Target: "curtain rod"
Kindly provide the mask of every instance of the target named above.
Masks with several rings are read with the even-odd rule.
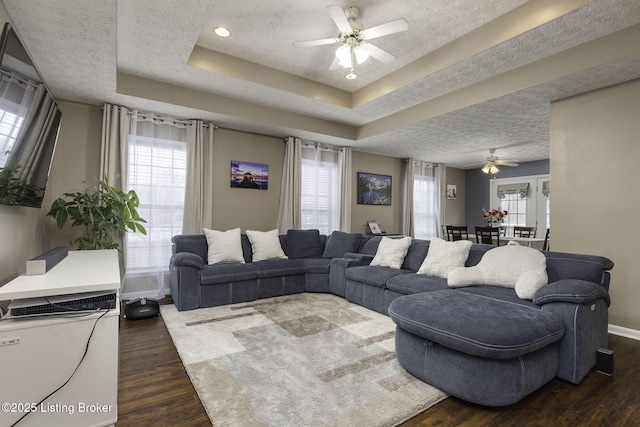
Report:
[[[432,163],[416,159],[410,158],[406,158],[405,161],[406,162],[422,163],[427,166],[434,167],[434,168],[442,165],[436,163]]]
[[[32,87],[36,88],[40,85],[29,80],[25,79],[18,75],[16,75],[8,71],[4,70],[2,70],[2,74],[3,74],[10,77],[9,78],[15,79],[22,83],[26,84]]]
[[[308,142],[302,142],[301,146],[308,147],[314,147],[321,150],[338,152],[342,151],[342,147],[338,147],[323,145],[318,143]]]
[[[200,120],[204,122],[206,120],[196,119],[178,119],[166,116],[161,115],[153,112],[133,110],[128,107],[118,106],[128,109],[127,114],[130,115],[150,116],[150,118],[159,120],[168,121],[189,126],[192,125],[191,120]],[[205,123],[204,127],[211,127],[214,129],[218,129],[218,126],[210,122],[209,123]],[[108,104],[116,107],[118,107],[114,104]],[[101,108],[104,109],[104,104]]]

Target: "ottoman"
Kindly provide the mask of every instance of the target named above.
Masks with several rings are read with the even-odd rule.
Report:
[[[396,324],[396,354],[400,365],[414,376],[452,395],[473,403],[488,406],[503,406],[515,403],[534,391],[555,377],[558,367],[558,341],[564,334],[563,325],[554,315],[534,307],[495,299],[479,295],[448,289],[399,297],[392,302],[389,308],[389,315]]]

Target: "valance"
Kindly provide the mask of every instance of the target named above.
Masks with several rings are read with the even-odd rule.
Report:
[[[497,186],[497,195],[500,199],[505,198],[505,194],[519,194],[519,198],[526,198],[528,194],[529,190],[529,183],[517,183],[515,184],[503,184]]]
[[[550,181],[543,181],[542,186],[542,192],[545,197],[549,197],[550,193]]]

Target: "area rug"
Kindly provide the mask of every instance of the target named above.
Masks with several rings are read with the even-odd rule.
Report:
[[[304,293],[238,304],[178,312],[174,305],[161,305],[161,314],[188,374],[214,426],[375,426],[386,427],[400,424],[447,397],[445,393],[411,376],[397,362],[394,350],[395,325],[390,318],[329,294]]]

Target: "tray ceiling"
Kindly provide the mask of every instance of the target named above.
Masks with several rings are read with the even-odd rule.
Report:
[[[493,147],[499,157],[530,161],[549,158],[549,106],[552,101],[640,77],[640,3],[636,0],[507,0],[498,2],[486,0],[337,1],[253,0],[132,1],[98,0],[3,0],[11,19],[56,98],[99,105],[107,102],[181,118],[199,118],[215,122],[218,126],[282,137],[292,135],[306,140],[399,157],[410,157],[460,167],[481,162]],[[376,39],[374,44],[397,57],[390,65],[371,59],[356,68],[358,79],[346,80],[344,69],[329,71],[336,45],[294,48],[292,42],[335,37],[338,31],[325,8],[329,5],[360,7],[359,22],[367,28],[401,17],[408,21],[410,30]],[[213,35],[213,28],[222,25],[231,30],[231,36],[223,39]]]

